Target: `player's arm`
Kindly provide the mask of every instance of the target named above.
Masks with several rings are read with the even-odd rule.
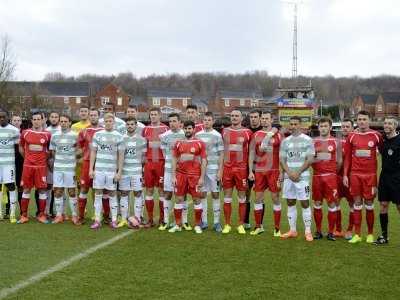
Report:
[[[202,148],[200,156],[201,156],[201,174],[199,179],[198,184],[199,187],[203,186],[204,182],[204,178],[206,171],[207,166],[207,162],[206,148],[205,144],[202,142],[201,144]]]
[[[218,146],[217,146],[219,158],[218,156],[218,166],[219,166],[217,174],[217,180],[220,181],[222,180],[223,167],[224,161],[224,144],[222,138],[222,136],[221,135],[218,139]]]
[[[21,134],[20,141],[18,145],[18,150],[20,154],[23,158],[25,158],[25,154],[24,147],[25,143],[24,134]]]
[[[342,143],[341,139],[337,139],[339,140],[335,143],[336,145],[336,159],[337,171],[341,170],[343,163]]]
[[[248,179],[252,181],[254,180],[254,174],[253,169],[255,154],[255,143],[256,145],[255,137],[253,137],[250,143],[249,148],[249,160],[248,158],[249,174]]]
[[[351,165],[352,155],[352,146],[350,142],[350,139],[351,133],[347,138],[344,148],[344,165],[343,178],[343,182],[344,186],[349,187],[349,180],[348,178]]]
[[[90,157],[89,174],[90,178],[93,178],[94,174],[94,167],[96,159],[97,149],[98,148],[94,148],[90,150]]]
[[[296,173],[297,177],[295,178],[298,180],[303,172],[307,170],[312,164],[314,161],[315,153],[314,142],[311,140],[307,150],[306,156],[305,160],[303,164]]]

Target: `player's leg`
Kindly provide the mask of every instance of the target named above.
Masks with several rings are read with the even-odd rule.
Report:
[[[231,225],[232,203],[232,196],[234,184],[233,179],[233,175],[230,168],[224,167],[223,172],[222,184],[224,191],[224,203],[223,207],[225,224],[222,233],[226,234],[230,232],[231,230]]]
[[[247,180],[248,188],[246,192],[245,198],[246,200],[246,209],[244,221],[244,225],[245,229],[250,229],[251,227],[250,221],[251,203],[251,196],[253,188],[254,182],[254,181]]]
[[[134,215],[136,218],[139,224],[142,223],[142,218],[144,203],[143,192],[141,191],[134,191]]]
[[[94,222],[91,226],[91,229],[97,230],[98,229],[101,227],[101,215],[103,207],[102,208],[103,203],[102,201],[103,193],[103,189],[101,188],[97,188],[96,181],[99,180],[97,175],[95,177],[93,185],[95,190],[94,209]]]
[[[315,234],[314,235],[314,239],[319,240],[323,238],[322,230],[323,210],[323,184],[321,177],[322,176],[313,176],[312,183],[312,188],[313,210],[313,214],[316,230]]]
[[[263,225],[263,215],[264,211],[263,207],[264,201],[264,193],[268,186],[267,177],[265,173],[261,172],[256,172],[255,175],[254,186],[253,188],[255,192],[254,210],[254,214],[255,226],[254,230],[249,233],[252,235],[256,235],[260,234],[264,232]]]
[[[380,212],[379,219],[380,219],[381,233],[381,237],[380,235],[374,243],[378,245],[387,244],[389,239],[388,238],[388,224],[389,220],[388,215],[389,202],[388,201],[384,201],[382,197],[381,191],[379,191]]]
[[[147,213],[148,223],[144,225],[147,228],[152,227],[154,223],[154,219],[153,215],[154,211],[154,201],[153,196],[154,192],[154,188],[156,185],[156,174],[153,170],[153,163],[151,162],[147,162],[144,166],[144,182],[146,189],[145,206]]]
[[[376,193],[377,187],[375,175],[370,177],[363,177],[363,187],[362,196],[364,199],[366,214],[367,232],[368,232],[366,240],[367,243],[373,243],[374,241],[373,231],[375,218],[374,207],[374,200]]]
[[[313,241],[313,237],[311,233],[311,225],[312,219],[311,214],[312,216],[311,210],[308,199],[304,200],[303,199],[300,201],[302,209],[302,214],[305,230],[305,237],[306,241]]]
[[[175,225],[171,228],[169,230],[170,234],[171,233],[182,231],[183,223],[182,215],[183,211],[183,207],[185,200],[185,195],[187,194],[188,190],[187,176],[178,172],[176,176],[175,197],[176,201],[174,208]]]
[[[69,173],[65,175],[68,177],[66,185],[69,198],[69,204],[72,217],[71,220],[74,225],[82,225],[79,221],[78,212],[78,203],[76,195],[76,184],[74,178],[75,174],[73,173]]]
[[[118,205],[117,194],[115,190],[116,189],[111,190],[107,189],[109,197],[110,209],[111,215],[111,219],[110,228],[113,229],[117,229],[118,227],[117,219],[118,217]]]
[[[248,174],[247,169],[243,169],[245,170],[237,170],[234,175],[234,179],[236,190],[237,188],[237,193],[239,205],[238,210],[239,220],[239,224],[237,228],[238,233],[240,234],[244,234],[246,233],[244,223],[245,225],[246,213],[246,193],[248,189],[248,179],[247,181]]]
[[[129,198],[130,192],[133,188],[133,186],[132,182],[135,178],[132,176],[123,176],[119,182],[118,189],[120,193],[120,197],[119,206],[120,210],[121,218],[120,222],[118,224],[118,228],[125,227],[123,226],[128,226],[129,203]]]
[[[281,235],[281,239],[293,238],[297,237],[298,233],[297,232],[297,216],[296,199],[297,195],[296,192],[296,188],[293,181],[287,178],[283,180],[283,189],[282,196],[285,200],[286,198],[288,208],[287,209],[287,214],[289,226],[289,231]]]
[[[203,208],[202,199],[198,197],[196,197],[192,195],[192,197],[194,204],[195,225],[194,228],[195,233],[201,234],[202,232],[202,226],[201,228],[202,222],[202,216]]]
[[[271,196],[273,207],[274,229],[273,237],[280,237],[281,235],[280,231],[281,209],[281,205],[279,195],[281,182],[280,181],[280,174],[279,170],[270,170],[272,171],[267,171],[265,178],[266,178],[267,184],[267,188],[269,189]],[[264,211],[265,209],[265,204],[264,206]]]
[[[52,223],[56,224],[58,223],[62,223],[64,220],[63,216],[64,208],[63,209],[64,204],[63,200],[64,196],[64,188],[62,187],[58,187],[58,184],[55,184],[54,191],[54,203],[55,211],[56,215]],[[57,173],[56,176],[57,178]]]
[[[359,176],[355,175],[350,175],[350,187],[351,195],[353,198],[353,207],[354,211],[353,214],[354,234],[350,240],[349,239],[349,243],[358,243],[362,241],[361,234],[362,211],[363,206],[362,193],[362,184],[360,179]]]
[[[38,190],[39,196],[38,194],[39,204],[39,215],[37,216],[37,220],[41,223],[46,224],[49,222],[47,218],[46,211],[45,213],[47,202],[47,167],[37,167],[39,168],[35,168],[34,175],[34,185],[37,190]]]
[[[160,224],[158,229],[162,231],[164,231],[168,228],[169,222],[169,217],[172,199],[173,193],[172,178],[172,174],[168,172],[165,169],[164,173],[163,184],[164,195],[163,204],[163,219],[160,219]],[[160,201],[161,203],[161,199],[160,197]]]
[[[164,206],[165,202],[164,185],[164,173],[165,175],[164,161],[161,161],[157,163],[156,168],[156,173],[157,183],[159,198],[159,225],[162,225],[164,222]]]
[[[8,195],[9,207],[9,215],[10,223],[16,223],[16,217],[17,197],[17,190],[16,186],[14,182],[10,182],[12,183],[6,183],[5,185],[8,190],[9,196]],[[1,200],[1,196],[0,198]]]

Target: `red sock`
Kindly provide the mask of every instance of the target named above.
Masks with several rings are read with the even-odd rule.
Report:
[[[46,206],[46,199],[39,199],[39,212],[40,214],[44,214]]]
[[[154,200],[152,199],[146,199],[145,202],[145,204],[149,220],[149,222],[153,222],[153,216],[154,204]]]
[[[83,198],[79,198],[78,200],[79,216],[82,219],[84,219],[85,215],[85,210],[87,202],[87,199]]]
[[[29,199],[27,198],[22,198],[21,201],[21,212],[22,216],[27,217],[28,208],[29,204]],[[0,201],[2,201],[1,199]]]
[[[159,220],[160,224],[162,222],[164,222],[164,200],[163,202],[160,198],[159,203]]]
[[[329,233],[333,233],[335,227],[337,216],[337,212],[335,211],[328,211],[328,229]]]
[[[361,230],[362,214],[362,210],[360,209],[354,209],[354,218],[353,220],[354,224],[355,232],[357,235],[361,235]]]
[[[239,203],[239,224],[243,224],[245,223],[246,215],[247,210],[246,203]]]
[[[195,212],[195,224],[199,226],[201,224],[201,220],[203,209],[196,209],[194,210]]]
[[[224,202],[224,210],[225,224],[226,224],[230,225],[231,223],[231,219],[232,207],[231,203],[228,203]]]
[[[322,230],[322,225],[323,213],[321,208],[315,208],[314,206],[313,215],[314,213],[314,218],[316,225],[317,232],[321,232]]]
[[[110,210],[109,198],[102,198],[103,214],[104,219],[109,218]]]
[[[282,210],[275,210],[273,211],[274,219],[274,225],[276,230],[278,231],[280,228],[281,211]]]
[[[373,234],[374,220],[374,210],[373,208],[371,209],[366,209],[366,217],[368,232],[368,234]]]
[[[350,211],[349,214],[349,221],[347,231],[353,232],[351,231],[353,231],[354,223],[354,211]]]
[[[256,226],[257,228],[261,227],[262,221],[262,217],[263,209],[254,209],[254,216],[256,224]]]
[[[342,216],[341,211],[339,208],[336,212],[337,216],[336,214],[336,231],[341,232],[342,230]]]
[[[182,224],[182,209],[178,209],[174,208],[174,212],[175,220],[176,225],[181,226]]]

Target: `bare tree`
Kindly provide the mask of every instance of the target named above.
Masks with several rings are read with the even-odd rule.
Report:
[[[13,76],[16,66],[16,61],[15,57],[12,52],[11,46],[11,42],[8,36],[1,36],[0,45],[0,99],[3,99],[7,97],[7,82],[11,80]]]

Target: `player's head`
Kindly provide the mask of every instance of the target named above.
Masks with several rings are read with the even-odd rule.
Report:
[[[214,122],[214,116],[212,112],[206,112],[204,113],[203,122],[204,128],[208,130],[213,128]]]
[[[194,134],[195,128],[195,124],[194,122],[190,120],[186,120],[183,125],[183,128],[185,133],[185,137],[187,138],[191,138]]]
[[[49,121],[51,126],[58,126],[59,124],[60,119],[60,115],[59,113],[55,111],[51,111],[49,115]]]
[[[126,122],[127,131],[129,134],[133,134],[135,131],[137,127],[137,122],[136,118],[132,117],[127,117]]]
[[[89,113],[89,106],[85,105],[81,105],[79,109],[79,117],[81,121],[87,121]]]
[[[22,123],[22,119],[21,116],[17,115],[14,114],[11,119],[11,124],[17,128],[20,129]]]
[[[89,113],[89,119],[91,126],[97,126],[99,121],[100,113],[98,109],[94,107],[91,107]]]
[[[291,116],[289,122],[289,130],[291,134],[298,134],[300,132],[301,128],[301,118],[298,116]]]
[[[169,126],[172,131],[175,131],[179,129],[181,125],[180,116],[178,113],[172,113],[168,115],[169,125]]]
[[[111,113],[106,113],[104,116],[104,124],[105,130],[110,131],[112,131],[114,128],[114,122],[115,118],[113,114]]]
[[[389,116],[385,118],[383,126],[384,131],[386,135],[390,135],[396,132],[396,130],[398,126],[398,119],[393,116]]]
[[[69,129],[71,125],[71,117],[69,115],[63,114],[59,117],[59,122],[62,131],[65,131]]]
[[[237,110],[233,110],[230,114],[230,119],[231,123],[233,126],[237,126],[241,124],[243,119],[243,117],[241,111]]]
[[[37,130],[43,127],[43,114],[39,111],[35,112],[33,112],[31,116],[32,128]]]
[[[0,109],[0,126],[4,127],[7,126],[8,122],[8,112],[5,111]]]
[[[347,118],[345,118],[341,123],[341,128],[343,136],[347,136],[350,132],[352,132],[354,128],[353,121],[351,119]]]
[[[256,109],[252,109],[249,114],[250,126],[252,128],[256,128],[260,126],[260,123],[261,111]]]
[[[115,106],[114,103],[110,102],[108,102],[103,105],[103,110],[105,114],[107,113],[111,113],[113,114],[115,110]]]
[[[196,105],[192,104],[191,104],[187,106],[186,107],[186,119],[189,120],[196,121],[198,117],[198,109]]]
[[[130,104],[127,109],[126,112],[126,116],[127,118],[131,117],[136,118],[137,116],[137,106],[132,104]]]
[[[369,129],[370,114],[368,111],[362,110],[358,112],[357,117],[357,125],[359,130],[364,131]]]
[[[149,109],[149,115],[151,124],[158,124],[160,122],[161,118],[161,112],[160,108],[156,107],[153,107]]]
[[[260,124],[263,128],[267,128],[271,127],[272,123],[272,116],[271,112],[267,111],[264,111],[261,113]]]
[[[318,129],[320,133],[320,136],[325,137],[329,136],[330,133],[332,128],[332,121],[330,118],[326,117],[323,117],[318,120]]]

